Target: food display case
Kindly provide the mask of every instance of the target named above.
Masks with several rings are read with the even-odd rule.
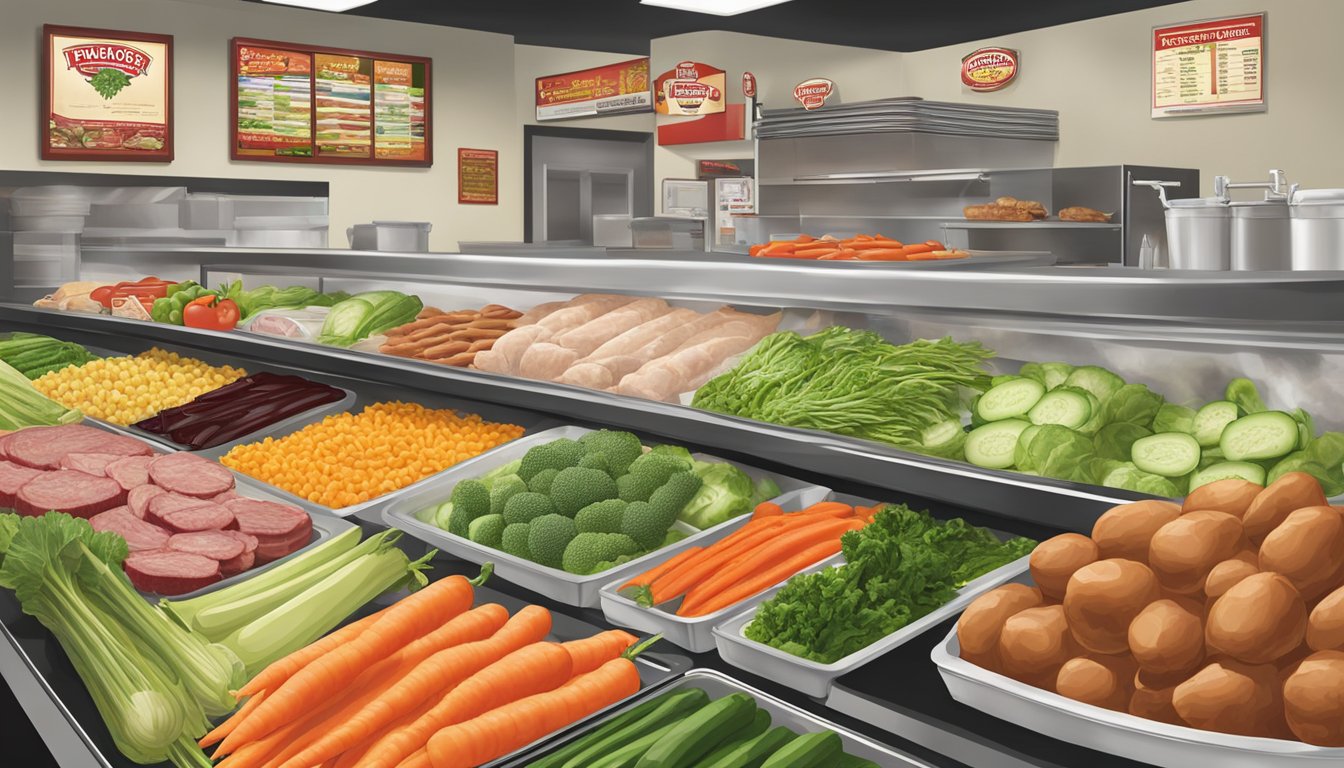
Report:
[[[887,344],[898,350],[946,337],[965,345],[983,371],[956,391],[957,433],[1007,421],[982,399],[997,387],[1030,380],[1023,367],[1066,363],[1070,371],[1104,369],[1132,394],[1157,393],[1151,403],[1199,407],[1234,397],[1227,385],[1243,377],[1255,383],[1262,408],[1311,414],[1292,448],[1302,452],[1318,434],[1344,428],[1339,409],[1344,315],[1337,298],[1344,285],[1335,273],[1206,273],[1029,265],[988,269],[888,270],[727,258],[681,253],[552,256],[523,252],[493,255],[224,248],[137,250],[92,247],[82,254],[82,276],[97,280],[132,279],[145,274],[212,285],[240,279],[244,286],[306,284],[321,292],[400,291],[443,310],[499,304],[524,314],[545,305],[574,308],[576,298],[606,294],[648,301],[688,319],[722,311],[741,323],[768,322],[767,339],[840,339],[826,330],[841,327],[847,344]],[[24,331],[133,355],[156,345],[213,362],[304,374],[354,393],[355,406],[394,399],[465,411],[517,425],[531,436],[559,426],[577,438],[596,428],[630,430],[646,445],[669,443],[759,472],[793,479],[799,508],[815,503],[828,488],[859,510],[863,499],[927,509],[938,522],[957,519],[1012,536],[1042,540],[1066,532],[1088,534],[1108,508],[1156,495],[1089,477],[1061,478],[1014,470],[1019,464],[984,465],[926,450],[932,438],[919,445],[827,430],[821,422],[798,419],[779,423],[704,406],[707,383],[749,364],[767,341],[756,340],[717,358],[687,391],[668,391],[656,398],[588,386],[560,375],[533,377],[382,353],[380,343],[349,348],[237,330],[213,331],[105,315],[40,309],[14,300],[0,305],[0,332]],[[963,704],[977,677],[950,692],[938,672],[950,669],[955,615],[973,595],[1020,574],[1025,564],[1014,557],[929,618],[826,677],[823,699],[769,665],[733,663],[705,643],[741,632],[762,601],[747,599],[684,637],[641,663],[649,696],[683,686],[762,692],[756,704],[808,732],[830,727],[878,764],[1096,766],[1130,768],[1142,754],[1107,755],[1107,725],[1092,739],[1073,739],[1017,721],[1003,699],[1015,689],[998,687],[994,707]],[[45,739],[66,760],[72,744],[83,746],[71,764],[123,765],[69,664],[35,621],[23,616],[6,592],[0,667],[11,687],[36,702],[31,711]],[[441,541],[448,552],[432,559],[436,574],[473,572],[491,553],[465,544],[417,514],[460,481],[447,473],[403,493],[392,492],[356,507],[348,519],[370,532],[406,524],[402,545],[417,554]],[[546,606],[558,617],[553,635],[563,640],[621,624],[620,616],[638,608],[615,594],[641,568],[661,566],[655,557],[593,582],[590,595],[578,601],[503,576],[488,586],[508,599]],[[619,704],[529,747],[540,757],[627,713]],[[1091,373],[1040,388],[1089,390]],[[735,535],[732,524],[670,556]],[[820,559],[797,570],[825,574],[841,561]],[[779,600],[778,581],[765,581],[759,597]],[[521,562],[514,571],[538,579],[546,571]],[[1211,459],[1216,442],[1195,447],[1195,460]],[[1188,488],[1195,467],[1166,479]],[[502,454],[479,467],[507,466],[515,456]],[[1233,419],[1254,413],[1230,401]],[[1121,411],[1118,399],[1102,411],[1110,418]],[[632,630],[659,625],[632,621]],[[691,667],[712,670],[680,677]]]

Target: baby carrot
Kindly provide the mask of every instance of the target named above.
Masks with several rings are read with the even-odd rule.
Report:
[[[928,244],[913,244],[904,247],[904,249],[908,255],[931,252],[935,250],[939,250]]]
[[[750,246],[748,254],[753,257],[759,256],[761,251],[766,247],[765,244],[758,244]]]
[[[749,577],[742,580],[706,600],[697,607],[684,613],[678,610],[678,615],[693,617],[703,616],[731,606],[783,581],[841,550],[841,542],[839,536],[818,543]]]
[[[681,559],[679,563],[655,575],[651,575],[656,568],[636,577],[634,581],[643,581],[645,584],[635,584],[636,591],[643,593],[635,596],[643,604],[652,605],[652,583],[666,577],[677,577],[685,569],[698,568],[703,560],[714,556],[723,547],[765,528],[769,528],[781,525],[783,521],[781,517],[768,517],[750,521],[740,529],[712,545],[697,552],[692,556]]]
[[[860,251],[859,260],[876,261],[903,261],[908,260],[904,249],[891,248]]]
[[[561,644],[570,655],[572,668],[571,676],[587,673],[599,667],[608,660],[615,658],[638,641],[637,637],[622,630],[609,630],[589,637],[566,642]]]
[[[852,515],[855,509],[850,505],[836,501],[823,501],[812,505],[794,514],[805,515],[828,515],[837,516]]]
[[[766,501],[757,505],[753,512],[751,520],[754,520],[783,514],[783,509],[778,504]]]
[[[851,250],[861,251],[866,251],[888,249],[902,249],[904,246],[901,242],[893,240],[870,240],[849,246]]]
[[[428,740],[427,751],[432,768],[472,768],[507,754],[638,692],[640,687],[639,671],[630,659],[620,657],[608,661],[596,670],[576,677],[557,689],[523,698],[470,720],[440,730]]]
[[[351,641],[332,650],[297,672],[269,697],[220,744],[216,754],[225,755],[238,745],[261,737],[342,689],[363,667],[392,653],[467,610],[473,602],[473,583],[461,575],[453,575],[434,582],[394,604],[375,622]],[[482,577],[488,576],[489,567],[482,571]]]
[[[795,238],[794,242],[800,244],[805,244],[814,242],[817,239],[805,233]]]
[[[676,567],[686,560],[702,551],[703,547],[695,546],[685,550],[664,562],[637,576],[621,586],[622,590],[630,587],[646,585],[658,577]]]
[[[793,253],[797,247],[795,243],[781,242],[772,242],[760,251],[760,255],[765,256],[775,256]]]
[[[345,626],[269,665],[256,675],[235,694],[240,698],[265,689],[273,690],[299,670],[332,649],[351,641],[381,617],[389,609],[385,608],[378,612]]]
[[[711,547],[708,551],[713,551],[712,555],[700,562],[693,568],[681,569],[654,581],[650,586],[650,597],[654,605],[673,599],[708,578],[731,559],[774,537],[777,532],[775,526],[754,531],[752,535],[737,540],[731,545]]]

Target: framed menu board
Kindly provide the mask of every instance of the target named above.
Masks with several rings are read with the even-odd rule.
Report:
[[[231,44],[232,73],[231,158],[239,160],[426,167],[432,165],[431,99],[430,94],[431,60],[426,58],[237,38]]]
[[[1159,118],[1226,113],[1266,111],[1267,105],[1265,72],[1266,13],[1155,27],[1152,34],[1152,94],[1151,117]]]
[[[47,25],[43,26],[43,103],[40,134],[40,157],[45,160],[104,160],[170,162],[173,158],[172,112],[172,36]]]
[[[460,204],[498,204],[498,152],[493,150],[458,148],[458,179],[459,195],[458,200]]]

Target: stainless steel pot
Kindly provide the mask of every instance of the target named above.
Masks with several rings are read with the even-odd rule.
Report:
[[[1344,189],[1324,189],[1320,190],[1294,190],[1290,198],[1292,269],[1297,270],[1344,270]]]
[[[348,228],[346,233],[352,248],[358,250],[371,250],[397,252],[428,252],[431,224],[426,222],[375,221],[371,224],[358,224]]]
[[[1231,268],[1235,270],[1256,271],[1278,271],[1292,269],[1291,234],[1288,203],[1284,198],[1260,201],[1232,203],[1230,207],[1231,221]]]
[[[1169,268],[1177,270],[1228,270],[1231,265],[1231,211],[1226,198],[1190,198],[1167,201],[1166,220],[1169,260]]]

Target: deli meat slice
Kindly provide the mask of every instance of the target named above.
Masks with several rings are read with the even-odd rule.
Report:
[[[228,532],[213,530],[173,534],[167,540],[167,549],[205,556],[222,563],[238,557],[246,552],[246,548],[242,540],[233,536]]]
[[[15,433],[6,433],[4,434],[0,434],[0,460],[7,460],[8,458],[5,447]]]
[[[161,492],[150,497],[146,505],[146,519],[155,524],[167,527],[166,516],[171,513],[213,503],[207,500],[183,496],[161,490]]]
[[[251,535],[235,530],[226,530],[221,532],[234,538],[243,544],[243,551],[236,557],[227,561],[221,561],[221,571],[225,577],[240,573],[253,567],[256,563],[256,554],[259,544],[258,539]]]
[[[133,585],[141,591],[167,595],[181,595],[210,585],[220,580],[222,576],[220,562],[200,555],[170,550],[134,553],[125,559],[124,568]]]
[[[301,549],[309,544],[311,537],[311,530],[300,529],[296,534],[282,538],[272,539],[261,539],[255,553],[256,564],[265,564],[284,557]]]
[[[184,533],[204,531],[218,531],[234,525],[235,519],[232,513],[224,506],[209,501],[199,505],[166,513],[162,518],[165,528],[174,533]]]
[[[149,464],[148,472],[151,482],[169,491],[187,496],[202,498],[214,497],[232,489],[235,481],[232,472],[222,465],[189,453],[172,453],[156,457]]]
[[[91,517],[89,522],[95,530],[114,533],[121,536],[126,542],[131,552],[158,550],[167,546],[170,540],[170,535],[166,530],[138,518],[125,507],[118,507]]]
[[[15,508],[22,515],[39,516],[52,510],[69,514],[76,517],[87,518],[126,503],[127,494],[116,482],[108,478],[96,476],[74,470],[59,470],[50,472],[42,472],[23,485],[18,491]]]
[[[129,491],[135,488],[150,485],[148,467],[153,458],[146,456],[132,456],[119,458],[106,466],[104,473],[109,477],[115,480],[125,489]]]
[[[227,502],[223,505],[236,517],[238,530],[256,537],[261,543],[287,541],[296,538],[307,538],[311,531],[312,525],[311,519],[307,513],[296,507],[281,503],[244,498]]]
[[[5,453],[10,461],[37,469],[55,470],[60,468],[61,459],[72,453],[104,453],[125,456],[147,456],[153,453],[147,444],[133,438],[117,435],[98,429],[81,425],[63,425],[48,427],[31,427],[12,433],[5,445]]]
[[[95,475],[106,476],[106,468],[112,463],[126,457],[117,454],[99,453],[72,453],[64,456],[60,462],[60,469],[72,469]]]
[[[138,517],[143,519],[148,516],[148,508],[150,501],[155,497],[167,493],[164,489],[154,485],[146,484],[131,489],[128,493],[127,505],[131,513]]]
[[[9,509],[15,509],[18,491],[25,484],[41,473],[41,471],[2,460],[0,460],[0,508]]]

